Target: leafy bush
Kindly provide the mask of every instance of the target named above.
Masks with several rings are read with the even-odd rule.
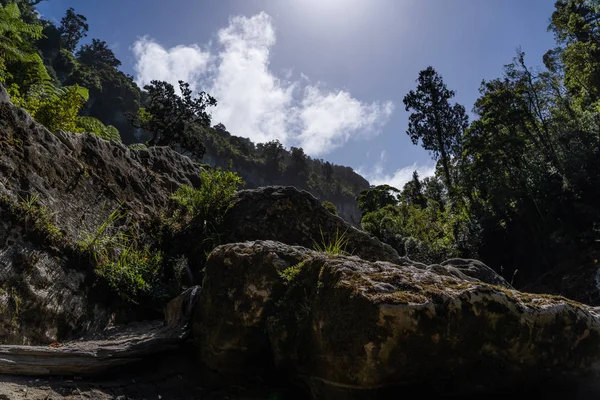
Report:
[[[121,138],[118,130],[114,126],[110,125],[106,126],[101,121],[96,118],[87,116],[78,116],[77,119],[77,128],[79,131],[92,133],[99,137],[103,139],[112,141],[121,142]]]
[[[192,219],[196,219],[204,225],[208,225],[211,228],[216,228],[221,221],[224,213],[232,197],[244,183],[239,175],[233,172],[216,169],[217,170],[201,171],[202,184],[198,190],[186,185],[181,186],[172,197],[177,206],[177,213],[179,217],[187,216]]]
[[[128,146],[128,148],[132,150],[147,150],[148,148],[145,144],[141,143],[135,143]]]
[[[112,289],[117,293],[125,300],[133,303],[137,303],[137,299],[143,295],[152,295],[155,288],[155,284],[160,281],[163,257],[161,252],[153,252],[146,248],[139,250],[133,246],[129,246],[122,249],[116,259],[99,266],[96,271],[98,275],[104,278]]]
[[[94,259],[97,265],[101,266],[109,262],[114,255],[121,249],[126,248],[128,239],[127,235],[123,232],[115,229],[115,224],[125,216],[119,211],[121,207],[118,207],[108,215],[106,219],[93,230],[86,229],[82,233],[82,239],[77,243],[79,248],[82,252],[90,254]]]
[[[337,208],[336,207],[332,202],[328,201],[324,201],[322,204],[324,208],[332,214],[337,216],[338,214]]]
[[[11,99],[14,104],[27,110],[35,120],[43,125],[50,131],[62,130],[72,132],[81,132],[82,128],[79,125],[79,120],[78,113],[88,99],[88,92],[85,88],[75,85],[59,89],[42,85],[36,85],[23,96],[18,91],[14,86],[11,89]]]
[[[96,274],[105,280],[108,284],[122,299],[137,304],[142,295],[150,298],[160,297],[160,279],[162,275],[162,265],[163,257],[161,251],[154,251],[144,246],[138,246],[137,241],[121,229],[116,227],[117,223],[125,216],[118,206],[96,229],[82,232],[82,239],[77,243],[80,251],[91,256],[94,262]]]

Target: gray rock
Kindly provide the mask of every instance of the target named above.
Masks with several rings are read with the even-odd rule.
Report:
[[[468,259],[451,259],[441,263],[441,266],[446,267],[451,267],[470,277],[477,279],[479,281],[512,289],[512,287],[504,278],[499,275],[492,269],[480,261]]]
[[[120,204],[125,217],[123,223],[140,233],[139,241],[146,240],[147,228],[154,226],[169,203],[171,194],[182,184],[200,186],[200,167],[189,159],[167,148],[152,148],[148,150],[132,150],[119,143],[105,141],[91,134],[52,133],[33,121],[26,112],[13,106],[0,88],[0,302],[3,308],[0,314],[0,344],[43,344],[66,338],[77,332],[100,329],[116,317],[101,288],[93,289],[96,278],[88,263],[80,259],[73,251],[86,232],[93,233]],[[35,198],[36,214],[30,212],[25,204]]]
[[[10,98],[5,88],[0,84],[0,103],[6,103],[10,102]]]
[[[204,306],[197,308],[194,319],[194,335],[200,358],[208,368],[221,374],[231,384],[237,377],[286,371],[292,378],[305,381],[312,390],[313,398],[397,398],[399,386],[417,386],[460,394],[508,389],[528,385],[597,377],[600,371],[600,318],[593,308],[559,297],[529,294],[480,282],[460,272],[458,276],[386,262],[369,262],[356,257],[332,256],[272,241],[257,241],[219,246],[210,256],[199,301]]]
[[[296,245],[312,248],[325,242],[329,243],[342,236],[347,240],[346,252],[366,260],[399,262],[400,258],[396,250],[348,224],[341,218],[333,215],[326,210],[317,199],[307,192],[298,190],[293,187],[265,187],[253,190],[243,190],[238,193],[225,215],[223,226],[224,242],[241,242],[249,240],[275,240],[291,245]]]

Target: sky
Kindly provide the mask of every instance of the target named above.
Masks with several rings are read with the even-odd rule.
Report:
[[[260,142],[278,139],[287,147],[300,146],[311,156],[354,168],[373,184],[388,183],[400,189],[416,169],[422,177],[433,174],[434,162],[428,152],[413,144],[407,134],[408,118],[402,100],[409,91],[415,89],[419,71],[431,65],[440,73],[448,87],[456,92],[455,100],[471,111],[482,81],[501,77],[503,65],[510,63],[519,47],[526,53],[526,60],[531,67],[542,67],[542,55],[554,45],[553,35],[546,30],[554,5],[552,0],[171,0],[49,0],[37,6],[44,17],[59,22],[69,6],[87,17],[90,29],[84,43],[94,38],[105,40],[123,63],[123,71],[134,76],[140,87],[156,78],[176,84],[179,79],[189,82],[194,90],[210,92],[219,104],[212,110],[213,124],[223,123],[230,133]]]

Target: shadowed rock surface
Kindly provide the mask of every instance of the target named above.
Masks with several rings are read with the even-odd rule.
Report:
[[[68,337],[75,332],[102,329],[114,316],[112,310],[100,301],[91,300],[90,292],[94,277],[87,264],[78,258],[74,251],[76,242],[81,239],[84,232],[94,232],[120,204],[129,228],[140,231],[142,240],[146,235],[145,230],[154,223],[168,203],[170,195],[182,184],[200,185],[200,166],[167,148],[154,148],[134,151],[118,143],[105,141],[90,134],[51,133],[31,119],[29,115],[9,102],[5,91],[0,85],[0,301],[2,308],[0,315],[0,342],[4,344],[45,344]]]
[[[210,370],[232,377],[282,371],[310,387],[314,398],[364,398],[382,395],[401,386],[422,386],[431,391],[467,393],[507,389],[521,385],[535,385],[545,381],[565,382],[597,376],[600,351],[600,320],[594,309],[559,297],[534,295],[418,268],[382,262],[369,262],[355,257],[333,256],[269,241],[258,241],[220,246],[212,254],[207,265],[206,275],[194,321],[194,335],[200,357]]]
[[[534,293],[549,293],[563,296],[589,305],[600,306],[600,249],[597,243],[595,246],[584,252],[579,251],[575,254],[571,254],[567,259],[559,264],[550,272],[543,275],[531,283],[525,286],[522,290]]]
[[[240,191],[225,214],[223,226],[224,242],[229,243],[251,240],[276,240],[291,245],[297,245],[309,248],[335,240],[337,234],[347,239],[347,251],[366,260],[396,262],[400,260],[398,253],[390,246],[349,225],[343,219],[332,214],[324,208],[318,200],[308,192],[300,191],[293,187],[266,187],[257,189]]]

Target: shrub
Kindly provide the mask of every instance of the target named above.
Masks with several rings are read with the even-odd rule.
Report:
[[[181,186],[172,197],[177,206],[177,215],[180,216],[186,215],[193,219],[197,219],[201,224],[209,226],[211,228],[216,228],[222,220],[223,215],[227,208],[231,199],[237,191],[244,183],[239,175],[233,172],[217,169],[215,170],[205,170],[201,172],[202,183],[199,189],[195,189],[186,185]]]
[[[143,143],[135,143],[128,146],[128,148],[132,150],[146,150],[149,148]]]
[[[87,116],[78,116],[77,119],[77,129],[83,132],[87,132],[92,133],[97,136],[103,139],[111,141],[121,142],[121,137],[118,130],[114,126],[110,125],[106,126],[101,121],[96,118]]]
[[[98,275],[104,278],[112,289],[123,299],[133,303],[137,303],[137,299],[142,295],[153,295],[156,284],[160,281],[163,257],[161,252],[153,252],[146,248],[139,250],[133,246],[129,246],[122,249],[116,259],[99,266],[96,271]]]
[[[325,202],[322,202],[323,207],[332,214],[337,216],[338,215],[339,215],[336,207],[332,202],[328,201],[323,201]]]

